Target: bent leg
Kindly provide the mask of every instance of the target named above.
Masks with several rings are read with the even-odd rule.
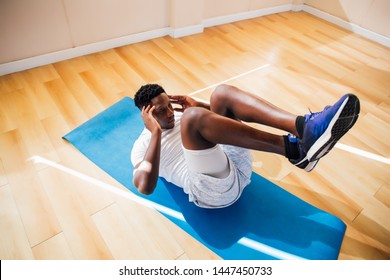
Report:
[[[253,122],[277,128],[291,133],[295,135],[298,135],[295,124],[297,116],[279,108],[276,106],[259,97],[239,89],[233,86],[225,85],[219,85],[212,94],[210,101],[210,106],[212,111],[223,116],[248,122]]]
[[[183,146],[187,149],[194,150],[199,150],[211,148],[217,144],[224,144],[233,145],[245,148],[285,155],[284,141],[282,136],[276,135],[261,131],[245,124],[218,114],[203,108],[193,107],[184,111],[181,122],[181,133]]]

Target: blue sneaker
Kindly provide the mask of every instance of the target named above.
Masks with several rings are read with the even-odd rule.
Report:
[[[306,152],[305,152],[303,147],[300,142],[301,141],[298,141],[296,136],[289,134],[288,135],[288,140],[292,143],[296,143],[298,148],[299,153],[300,155],[298,159],[289,159],[290,162],[296,166],[308,172],[312,171],[317,164],[318,162],[318,160],[311,161],[311,162],[308,160]]]
[[[357,121],[360,110],[360,103],[358,98],[352,94],[346,94],[337,102],[332,106],[328,106],[322,111],[305,115],[305,123],[302,137],[298,140],[306,153],[308,162],[312,162],[316,161],[327,154],[334,146],[337,142],[355,123]]]

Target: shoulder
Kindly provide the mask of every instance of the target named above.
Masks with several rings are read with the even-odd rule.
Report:
[[[131,152],[131,161],[134,165],[143,160],[143,158],[148,146],[148,144],[150,141],[150,131],[148,136],[148,130],[146,129],[145,128],[133,144],[133,146]]]
[[[147,143],[150,141],[151,135],[150,131],[145,128],[144,129],[138,137],[134,143],[134,147],[135,146]]]

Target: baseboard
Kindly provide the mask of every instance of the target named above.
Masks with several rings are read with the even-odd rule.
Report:
[[[127,45],[169,35],[174,38],[177,38],[203,32],[204,28],[268,15],[278,13],[289,11],[304,11],[369,39],[379,43],[390,48],[390,38],[381,35],[363,28],[355,24],[346,21],[324,12],[303,4],[304,5],[285,5],[229,15],[212,18],[204,20],[202,24],[181,28],[174,29],[169,27],[145,32],[122,37],[68,49],[24,59],[2,64],[0,64],[0,75],[3,75],[33,68],[69,59],[76,57],[93,53]]]
[[[384,36],[366,29],[356,24],[354,24],[332,15],[306,5],[303,5],[302,10],[315,16],[325,20],[341,27],[345,29],[369,39],[387,47],[390,47],[390,38]]]
[[[171,32],[171,28],[164,28],[140,33],[98,42],[90,44],[41,55],[33,57],[2,64],[0,64],[0,75],[4,75],[41,66],[65,60],[114,48],[157,38],[169,35]]]
[[[216,18],[205,19],[203,22],[204,27],[210,27],[225,24],[243,20],[251,19],[254,18],[282,12],[291,11],[293,5],[284,5],[280,6],[268,8],[267,8],[251,11],[234,14],[230,15],[215,17]]]
[[[171,28],[169,27],[131,35],[77,47],[72,48],[24,59],[2,64],[0,64],[0,75],[4,75],[45,65],[69,59],[76,57],[127,45],[169,35],[174,38],[177,38],[203,32],[204,28],[231,22],[263,16],[271,14],[289,11],[292,9],[292,5],[283,5],[285,6],[280,6],[231,15],[205,20],[202,24],[181,28]]]
[[[304,4],[299,4],[301,5],[292,5],[291,11],[298,12],[302,11],[304,7]]]
[[[178,38],[190,35],[201,33],[204,31],[204,25],[202,24],[198,24],[200,25],[195,25],[187,27],[179,28],[171,28],[170,34],[169,35],[174,38]]]

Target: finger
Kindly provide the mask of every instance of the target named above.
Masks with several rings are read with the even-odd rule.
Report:
[[[149,110],[149,112],[148,110],[149,115],[153,115],[153,111],[154,111],[156,107],[154,106],[152,106]]]
[[[171,103],[178,104],[180,101],[177,99],[171,98],[170,101]]]
[[[184,100],[171,100],[171,103],[174,104],[181,105],[182,106],[186,104],[186,101]]]
[[[169,98],[171,101],[176,101],[174,102],[181,101],[185,100],[185,97],[180,95],[170,95]]]
[[[174,111],[179,112],[184,112],[184,108],[174,108]]]
[[[151,108],[150,109],[150,105],[146,106],[145,107],[144,105],[143,110],[141,115],[145,117],[148,116]]]
[[[156,106],[153,106],[149,104],[146,108],[145,111],[147,113],[149,113],[152,108]]]

